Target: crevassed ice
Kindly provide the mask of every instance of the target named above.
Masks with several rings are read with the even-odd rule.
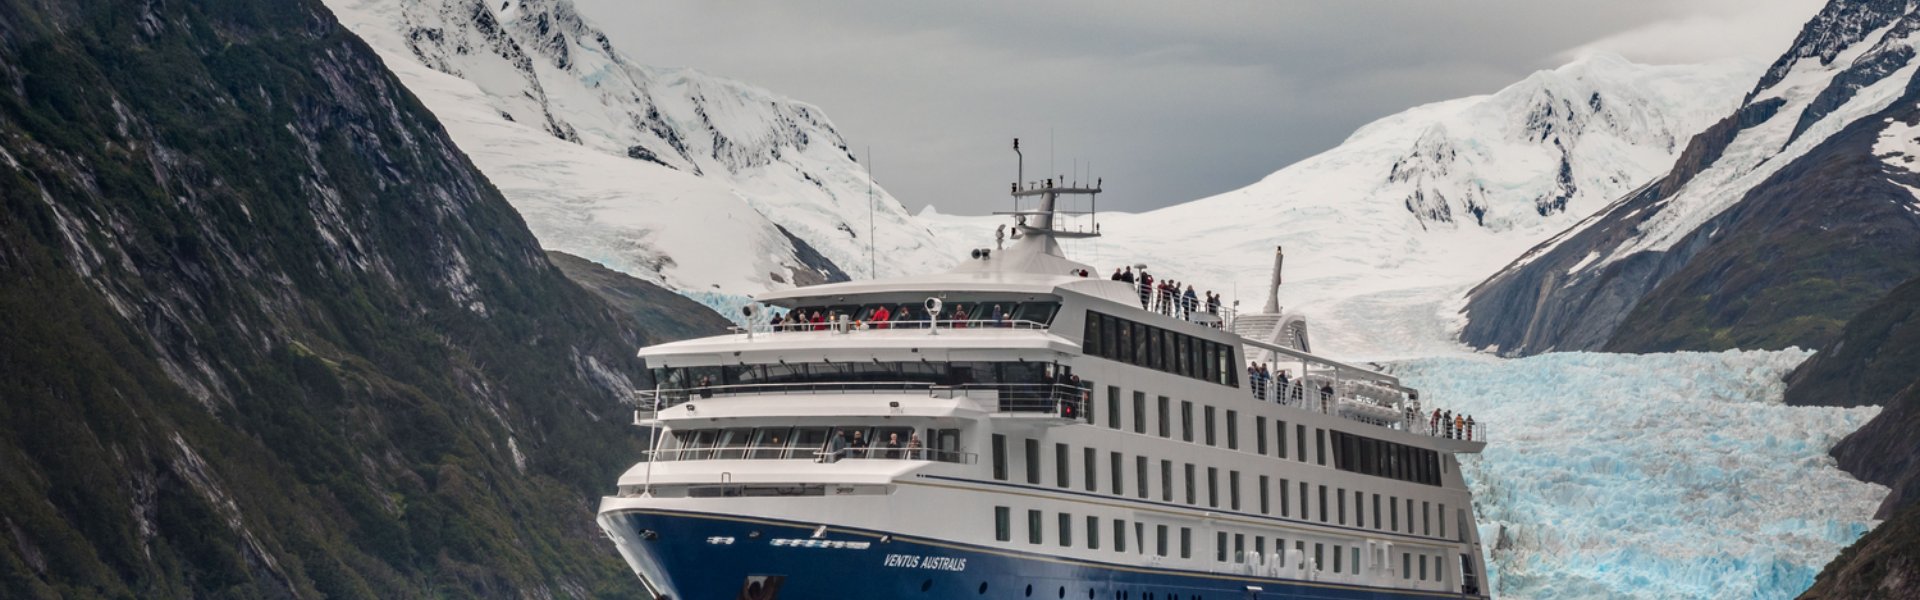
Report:
[[[1640,355],[1561,353],[1514,360],[1477,356],[1420,359],[1394,364],[1392,370],[1437,406],[1471,414],[1492,430],[1483,455],[1464,459],[1463,469],[1473,491],[1495,589],[1502,598],[1791,598],[1809,587],[1822,566],[1875,523],[1870,519],[1887,488],[1857,481],[1838,469],[1826,451],[1880,410],[1784,406],[1782,377],[1811,353],[1790,350]]]

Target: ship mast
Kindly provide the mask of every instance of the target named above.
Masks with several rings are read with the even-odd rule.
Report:
[[[1100,236],[1097,220],[1097,195],[1102,192],[1102,180],[1098,179],[1091,187],[1077,182],[1070,186],[1064,181],[1049,178],[1035,182],[1017,181],[1012,184],[1010,193],[1015,202],[1015,211],[993,213],[1014,216],[1016,232],[1022,237],[1032,237],[1043,245],[1048,254],[1063,256],[1057,240],[1091,238]],[[1084,195],[1089,198],[1087,210],[1066,210],[1059,207],[1060,196]],[[1019,158],[1018,176],[1024,179],[1024,157],[1015,138],[1013,148]],[[1019,202],[1025,198],[1038,198],[1038,205],[1032,209],[1022,209]]]

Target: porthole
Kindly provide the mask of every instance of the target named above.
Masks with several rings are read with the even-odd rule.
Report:
[[[1024,595],[1027,597],[1031,597],[1032,595],[1033,588],[1032,584],[1026,584]]]
[[[1058,598],[1064,598],[1065,594],[1065,590],[1064,586],[1059,588],[1058,594]]]
[[[983,595],[987,592],[988,586],[988,582],[982,581],[978,587],[978,594]]]

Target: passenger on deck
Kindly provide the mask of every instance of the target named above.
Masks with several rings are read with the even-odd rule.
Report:
[[[813,324],[813,331],[824,331],[826,328],[826,324],[824,316],[818,310],[814,310],[809,321]]]
[[[843,457],[849,445],[845,435],[844,430],[836,429],[832,438],[829,440],[825,449],[826,455],[824,458],[826,462],[834,462]]]
[[[917,434],[911,434],[906,446],[907,459],[912,460],[925,460],[926,458],[921,440]]]
[[[1000,304],[994,304],[991,315],[995,327],[1003,327],[1007,326],[1006,315]]]
[[[1465,418],[1465,439],[1468,441],[1473,441],[1474,437],[1474,431],[1475,423],[1473,418],[1470,415]]]
[[[886,441],[880,444],[878,452],[881,458],[890,459],[897,459],[901,458],[901,454],[902,446],[897,433],[889,433]]]
[[[1335,392],[1333,388],[1330,384],[1324,384],[1320,391],[1321,395],[1323,413],[1329,413],[1331,402]]]
[[[1455,415],[1454,420],[1454,428],[1452,438],[1457,439],[1464,439],[1465,435],[1465,427],[1466,425],[1464,417],[1460,415]]]
[[[871,316],[873,329],[884,329],[888,328],[888,322],[891,316],[889,309],[881,304]]]
[[[1195,289],[1190,283],[1185,289],[1182,307],[1182,318],[1191,318],[1191,316],[1196,310],[1198,306],[1198,300]]]
[[[956,309],[952,317],[953,323],[952,327],[959,328],[967,328],[969,316],[964,306],[962,306]]]
[[[869,442],[863,438],[862,430],[855,430],[851,441],[849,445],[849,455],[853,458],[867,458],[868,454]]]

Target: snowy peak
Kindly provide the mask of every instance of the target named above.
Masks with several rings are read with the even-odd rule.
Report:
[[[872,185],[840,133],[820,109],[750,85],[691,70],[648,67],[626,57],[567,0],[327,0],[341,20],[383,54],[406,84],[434,110],[462,146],[504,191],[547,247],[581,256],[684,292],[736,296],[855,274],[884,276],[918,271],[952,262],[942,246],[881,187]]]

